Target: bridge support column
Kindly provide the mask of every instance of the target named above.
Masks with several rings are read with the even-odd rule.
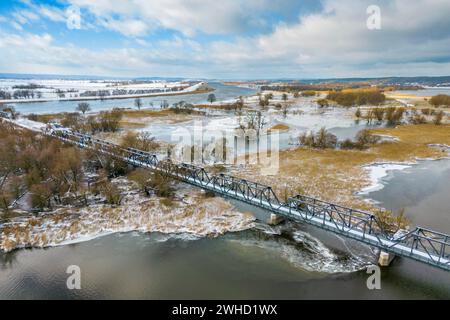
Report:
[[[378,264],[383,267],[388,267],[392,261],[395,257],[393,254],[382,251],[380,251],[379,257]]]
[[[283,221],[284,223],[284,217],[280,215],[272,214],[271,213],[269,220],[268,219],[268,224],[274,226],[282,223]]]

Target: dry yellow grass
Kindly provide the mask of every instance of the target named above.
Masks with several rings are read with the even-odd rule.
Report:
[[[156,117],[162,117],[170,115],[175,113],[170,109],[154,110],[145,110],[147,109],[139,110],[134,110],[129,109],[121,111],[124,118],[135,118]]]
[[[135,129],[141,129],[146,127],[146,124],[143,122],[135,122],[127,120],[123,120],[121,121],[120,122],[120,127],[126,130]]]
[[[32,117],[31,118],[36,121],[46,123],[53,121],[60,120],[64,118],[65,114],[63,113],[57,113],[53,114],[45,114],[35,115]]]
[[[385,92],[386,96],[390,98],[399,99],[415,99],[422,100],[429,99],[432,97],[430,96],[419,96],[415,94],[410,93],[392,92]]]
[[[431,125],[409,125],[396,128],[386,128],[373,130],[374,133],[393,136],[399,138],[399,141],[381,143],[367,150],[362,151],[356,150],[334,150],[330,149],[322,150],[301,148],[280,153],[279,173],[275,176],[260,176],[258,166],[250,166],[244,171],[238,171],[234,173],[252,181],[257,176],[260,183],[273,186],[280,198],[302,193],[344,205],[365,210],[373,209],[369,204],[354,194],[369,184],[367,173],[362,167],[375,162],[392,161],[413,161],[417,158],[437,158],[448,155],[437,148],[430,148],[428,144],[445,144],[450,145],[450,125],[439,126]]]
[[[201,109],[205,109],[222,110],[233,110],[236,108],[232,105],[234,104],[199,104],[194,106],[196,107],[195,108]]]
[[[291,128],[288,125],[284,124],[278,124],[276,125],[275,125],[268,130],[268,132],[277,131],[287,131]]]
[[[371,92],[376,92],[380,91],[380,88],[374,87],[368,87],[366,88],[353,88],[343,89],[342,92],[345,93],[354,93]]]

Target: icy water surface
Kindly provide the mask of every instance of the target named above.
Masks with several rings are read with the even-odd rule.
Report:
[[[29,113],[40,114],[66,112],[74,112],[79,102],[77,101],[52,101],[54,102],[30,103],[21,103],[13,104],[17,110],[23,114],[31,114]],[[192,94],[169,96],[165,96],[141,98],[144,107],[148,108],[152,103],[154,108],[159,108],[163,100],[165,100],[171,105],[182,100],[192,104],[201,103],[207,103],[207,97],[209,93],[203,94]],[[214,93],[218,101],[223,101],[238,98],[236,97],[250,95],[256,93],[255,89],[246,88],[237,86],[228,86],[221,83],[209,83],[209,86],[215,89]],[[88,101],[93,112],[112,109],[116,107],[125,108],[135,108],[134,101],[136,100],[134,99],[98,100]]]
[[[78,244],[47,249],[22,250],[0,255],[0,298],[162,298],[185,299],[241,298],[302,299],[322,298],[329,299],[450,299],[450,278],[448,273],[407,259],[396,259],[389,268],[382,269],[382,289],[371,291],[366,288],[367,275],[363,267],[375,260],[371,249],[351,241],[342,239],[321,230],[292,223],[272,228],[259,223],[249,230],[228,234],[214,239],[208,238],[193,239],[182,234],[170,235],[135,233],[116,234]],[[383,180],[384,188],[366,195],[391,209],[404,207],[413,224],[423,224],[448,233],[449,229],[450,160],[421,162],[417,165],[402,171],[395,171]],[[65,286],[67,265],[80,265],[82,272],[82,291],[68,291]],[[264,220],[264,212],[255,209],[255,217]],[[248,205],[237,205],[240,211],[251,210]]]

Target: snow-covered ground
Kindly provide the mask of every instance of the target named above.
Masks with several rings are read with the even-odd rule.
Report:
[[[380,190],[384,188],[383,180],[388,177],[391,172],[395,170],[404,170],[409,168],[414,164],[400,163],[374,163],[363,167],[367,171],[370,182],[370,185],[362,189],[358,194],[361,195],[366,195],[372,192]]]
[[[7,252],[18,248],[31,247],[49,247],[86,241],[109,234],[134,231],[143,232],[157,232],[165,234],[177,235],[184,234],[195,239],[208,236],[214,237],[229,232],[237,232],[253,227],[255,219],[253,215],[239,212],[231,204],[220,198],[205,198],[202,191],[192,189],[188,187],[183,187],[177,191],[177,197],[172,206],[167,206],[157,197],[146,198],[137,191],[127,179],[121,178],[112,181],[120,188],[124,197],[121,206],[115,207],[98,202],[80,209],[76,208],[61,208],[49,213],[33,217],[14,218],[0,227],[0,250]]]
[[[22,89],[19,86],[37,85],[38,87],[32,90],[35,97],[16,99],[0,100],[3,103],[32,102],[37,102],[57,100],[66,101],[75,100],[94,100],[100,98],[93,96],[83,96],[86,92],[107,90],[112,93],[104,97],[104,99],[113,98],[117,99],[159,95],[164,94],[170,95],[184,93],[190,93],[205,87],[207,84],[203,82],[199,82],[194,84],[186,82],[176,81],[166,81],[160,80],[140,82],[124,81],[105,81],[75,80],[6,80],[0,79],[0,90],[13,94],[14,91],[27,90],[26,88]],[[117,90],[126,91],[128,94],[113,94],[112,92]],[[65,94],[61,97],[57,92]],[[140,93],[135,91],[142,91]]]

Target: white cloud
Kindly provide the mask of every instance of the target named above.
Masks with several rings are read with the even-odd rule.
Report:
[[[450,56],[450,21],[446,15],[450,10],[450,2],[445,0],[417,0],[413,2],[405,0],[379,1],[382,11],[382,30],[370,31],[366,26],[366,9],[373,1],[328,0],[324,2],[324,12],[304,17],[297,23],[292,25],[280,25],[270,35],[262,35],[255,38],[241,38],[235,43],[222,42],[214,44],[212,55],[214,59],[228,64],[237,69],[241,66],[254,66],[258,65],[273,66],[273,73],[281,75],[277,70],[292,69],[287,76],[329,76],[342,75],[342,66],[348,75],[363,74],[365,70],[367,75],[384,73],[395,74],[397,65],[407,64],[415,69],[409,69],[410,73],[423,71],[419,64],[432,62],[441,59],[448,61],[440,64],[444,67],[433,70],[427,68],[427,72],[436,73],[449,72],[448,63]]]
[[[64,11],[63,10],[52,7],[46,6],[40,6],[36,8],[40,15],[51,20],[51,21],[58,22],[62,22],[66,21],[66,16]]]
[[[18,23],[15,21],[11,21],[11,26],[15,29],[19,31],[22,31],[23,29],[22,25]]]
[[[170,76],[179,75],[180,70],[200,77],[200,72],[194,68],[196,64],[196,58],[194,54],[179,50],[180,40],[166,41],[152,45],[144,49],[130,49],[132,48],[91,50],[70,45],[60,46],[55,44],[53,39],[49,34],[37,35],[28,33],[23,35],[13,34],[0,34],[0,50],[2,54],[0,61],[0,72],[23,73],[49,73],[72,74],[103,75],[116,75],[131,76],[156,74]],[[194,47],[195,43],[185,44]]]
[[[135,37],[146,34],[149,28],[147,24],[140,20],[130,20],[106,19],[101,22],[101,25],[111,30],[116,31],[123,34],[127,36]]]
[[[116,31],[120,31],[126,35],[135,35],[139,31],[141,36],[156,28],[161,28],[177,30],[187,36],[192,37],[199,31],[209,34],[225,34],[242,32],[247,26],[264,25],[266,21],[257,15],[275,9],[279,10],[290,0],[280,0],[276,2],[268,0],[227,0],[223,1],[211,0],[101,0],[94,1],[87,0],[67,0],[72,5],[77,6],[96,16],[100,23],[104,20],[110,20],[115,16],[120,16],[119,21],[139,20],[147,26],[140,26],[130,33],[124,28],[119,28],[111,24],[105,25]]]
[[[138,48],[94,49],[86,49],[81,47],[56,45],[51,36],[26,34],[22,36],[9,34],[1,35],[0,45],[2,52],[0,71],[5,72],[75,73],[107,75],[123,75],[138,76],[149,75],[248,78],[291,77],[303,78],[314,77],[379,76],[390,75],[435,75],[450,74],[450,20],[447,16],[450,11],[450,0],[361,0],[357,2],[348,0],[323,0],[323,11],[300,17],[297,22],[276,25],[270,33],[224,41],[200,42],[195,36],[198,32],[227,34],[239,31],[247,23],[264,26],[265,22],[250,13],[267,9],[272,5],[267,1],[167,0],[163,1],[149,0],[96,0],[68,0],[72,4],[78,5],[95,17],[97,25],[135,38],[128,43]],[[366,7],[374,3],[380,5],[382,17],[382,29],[371,31],[366,28]],[[150,41],[144,36],[157,28],[166,28],[178,30],[184,35],[158,41]],[[63,21],[63,11],[49,7],[38,7],[40,15],[55,21]]]
[[[22,25],[25,24],[29,23],[30,21],[34,21],[39,20],[39,16],[33,12],[28,10],[18,10],[20,11],[13,12],[12,16],[15,21],[16,22],[22,24]]]

